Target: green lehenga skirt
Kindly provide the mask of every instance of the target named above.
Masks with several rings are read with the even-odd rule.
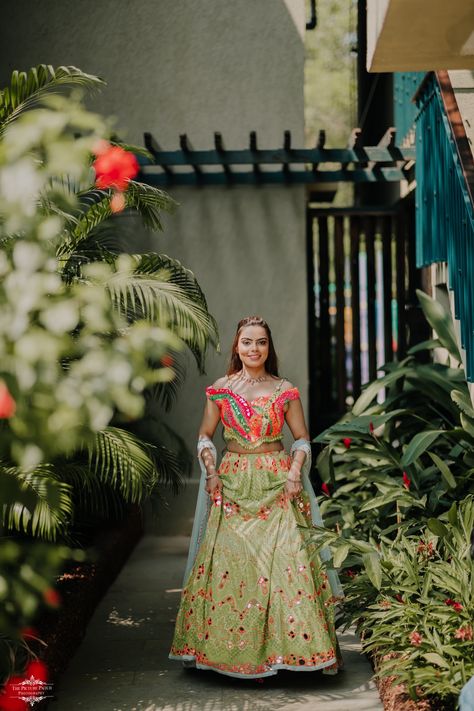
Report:
[[[335,599],[317,553],[311,544],[305,545],[305,530],[311,526],[310,504],[306,492],[290,502],[283,494],[291,459],[285,449],[275,452],[242,454],[226,451],[218,468],[223,483],[222,496],[213,500],[205,533],[183,591],[177,617],[170,658],[180,660],[202,669],[209,669],[232,676],[252,678],[275,674],[280,669],[307,671],[323,669],[332,674],[343,666],[333,624]]]

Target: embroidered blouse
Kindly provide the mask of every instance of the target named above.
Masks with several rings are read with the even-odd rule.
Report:
[[[260,396],[252,400],[248,401],[241,395],[228,388],[215,388],[209,385],[206,389],[206,396],[211,400],[215,401],[220,410],[221,419],[224,429],[223,436],[226,441],[235,440],[243,447],[247,449],[254,449],[265,443],[283,439],[282,429],[284,424],[284,406],[286,401],[298,399],[300,395],[297,387],[291,387],[279,393],[284,380],[283,378],[273,394]]]

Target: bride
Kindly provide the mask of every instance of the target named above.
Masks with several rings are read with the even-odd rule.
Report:
[[[281,669],[300,671],[322,670],[326,673],[336,673],[342,664],[334,623],[334,605],[343,595],[335,569],[324,570],[321,561],[330,558],[328,550],[316,552],[313,544],[304,539],[313,524],[322,525],[319,509],[308,477],[311,461],[311,449],[298,388],[278,374],[278,363],[269,326],[262,318],[253,315],[239,321],[232,346],[230,364],[225,376],[206,388],[207,399],[198,437],[198,456],[201,468],[201,481],[183,589],[169,657],[201,669],[208,669],[234,677],[258,678],[275,674]],[[220,420],[227,447],[218,467],[216,448],[211,440]],[[295,440],[288,454],[282,444],[282,430],[285,420]]]

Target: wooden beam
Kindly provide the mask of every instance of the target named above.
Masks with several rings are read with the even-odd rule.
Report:
[[[256,134],[253,130],[250,134],[250,145],[249,149],[231,150],[225,150],[219,154],[215,149],[207,150],[190,150],[189,140],[187,144],[188,151],[159,151],[157,158],[161,165],[190,165],[190,157],[198,166],[211,165],[221,165],[225,163],[229,165],[281,164],[288,161],[288,156],[284,148],[268,149],[257,149],[257,143]],[[387,148],[378,146],[365,146],[358,148],[333,148],[291,149],[291,163],[314,164],[341,163],[339,164],[359,163],[363,160],[368,160],[376,162],[391,162],[395,159],[393,154]],[[396,159],[407,162],[416,159],[416,152],[415,147],[397,147]]]
[[[364,150],[362,145],[361,138],[362,132],[360,128],[353,128],[348,140],[347,149],[353,152],[357,156],[359,156],[360,152]],[[351,161],[343,162],[341,160],[341,169],[346,170],[350,162],[361,163],[360,159]]]
[[[289,164],[291,155],[291,132],[288,130],[284,130],[284,144],[283,149],[285,154],[285,158],[282,164],[282,170],[285,180],[285,182],[289,180],[290,168]]]
[[[221,155],[225,155],[225,149],[221,132],[214,132],[214,143],[217,153]],[[223,170],[229,184],[232,182],[232,172],[230,167],[227,163],[223,162],[222,165]]]
[[[318,135],[318,139],[316,145],[316,150],[321,153],[323,152],[326,140],[326,134],[325,130],[320,130]],[[312,165],[312,170],[315,174],[318,170],[319,162],[315,161]]]
[[[157,162],[167,175],[171,177],[173,175],[173,171],[171,167],[167,165],[163,165],[158,162],[159,156],[163,151],[151,133],[145,131],[144,136],[144,143],[146,148],[153,156]]]
[[[236,185],[256,185],[260,184],[275,185],[281,184],[302,185],[312,185],[315,181],[315,176],[313,170],[289,171],[286,180],[282,171],[262,171],[258,164],[254,164],[252,171],[236,172],[232,173],[232,182]],[[399,181],[405,178],[401,168],[382,168],[372,171],[363,169],[317,171],[317,182],[321,184],[344,182],[365,183],[388,182]],[[217,186],[226,184],[227,179],[224,173],[199,173],[195,172],[181,173],[174,172],[171,183],[178,186],[195,186],[200,185]],[[156,171],[156,166],[141,166],[140,179],[152,185],[169,185],[170,178],[162,173]]]
[[[193,150],[192,146],[186,134],[180,134],[179,138],[181,150],[184,156],[186,156],[187,162],[193,169],[196,178],[200,178],[203,174],[202,171],[195,158],[192,158],[199,152]]]
[[[249,137],[249,141],[250,151],[253,159],[254,158],[258,157],[258,152],[259,154],[257,143],[257,136],[256,131],[251,131]],[[253,163],[253,175],[258,185],[260,181],[261,171],[257,161],[255,160]]]

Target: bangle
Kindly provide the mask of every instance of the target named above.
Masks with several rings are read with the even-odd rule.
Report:
[[[295,479],[288,477],[287,476],[287,481],[289,481],[299,483],[301,482],[301,478]]]
[[[212,478],[217,477],[215,476],[220,476],[216,473],[218,472],[213,472],[215,473],[205,476],[206,480]]]

